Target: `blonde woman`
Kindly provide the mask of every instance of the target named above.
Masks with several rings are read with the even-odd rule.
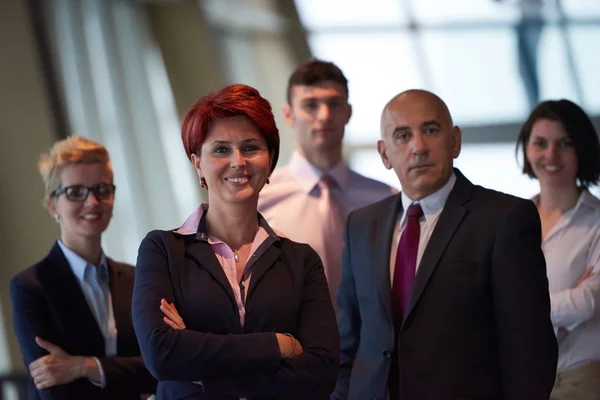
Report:
[[[15,329],[25,363],[31,376],[28,392],[28,399],[124,399],[139,400],[141,395],[154,392],[156,383],[144,365],[134,333],[130,314],[134,275],[134,267],[111,260],[104,253],[101,246],[101,237],[111,221],[115,192],[112,167],[106,148],[96,142],[77,136],[73,136],[54,144],[49,153],[41,156],[39,169],[45,185],[45,207],[60,226],[60,236],[46,257],[13,278],[11,288]]]

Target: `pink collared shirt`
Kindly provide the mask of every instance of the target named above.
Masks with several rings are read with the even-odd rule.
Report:
[[[322,228],[321,198],[321,192],[318,184],[323,174],[297,151],[292,154],[289,164],[274,171],[270,179],[270,183],[263,188],[259,196],[258,211],[264,216],[270,227],[282,232],[293,241],[307,243],[318,253],[322,260],[326,259],[326,248],[329,239],[324,236]],[[340,208],[344,220],[350,212],[378,201],[397,193],[396,189],[382,183],[356,173],[343,163],[340,163],[326,173],[336,184],[330,191]],[[341,265],[329,267],[341,269]]]
[[[242,327],[244,326],[245,316],[245,302],[252,273],[252,264],[249,265],[242,275],[242,280],[238,282],[237,273],[237,264],[234,258],[234,252],[227,244],[220,239],[212,235],[208,235],[208,241],[228,280],[234,294],[239,313],[240,322]],[[195,234],[200,221],[204,213],[208,208],[208,204],[202,204],[189,216],[180,228],[174,232],[181,234]],[[269,236],[265,229],[259,226],[259,228],[252,243],[251,247],[249,260],[259,247]]]

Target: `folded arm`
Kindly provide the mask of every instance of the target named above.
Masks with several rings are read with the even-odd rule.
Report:
[[[30,374],[42,377],[37,381],[45,383],[38,391],[39,396],[44,400],[79,398],[93,399],[103,395],[102,389],[92,384],[85,376],[85,371],[79,369],[80,364],[76,362],[72,364],[68,360],[61,370],[61,379],[66,379],[65,383],[53,386],[54,373],[49,371],[45,361],[52,356],[49,351],[45,349],[36,342],[36,337],[44,340],[53,344],[63,345],[60,335],[51,319],[50,310],[44,296],[37,285],[16,277],[11,283],[10,288],[13,307],[13,319],[15,332],[18,340],[26,367],[30,370]],[[78,369],[72,373],[65,372],[74,369]],[[30,365],[36,368],[32,373]],[[88,361],[95,362],[87,357]]]
[[[586,261],[588,268],[581,279],[571,288],[550,294],[551,304],[551,315],[552,321],[555,326],[569,330],[573,330],[582,323],[592,318],[598,311],[600,300],[600,230],[597,230],[589,248],[588,256]]]
[[[215,334],[207,332],[198,332],[187,329],[181,330],[174,330],[165,323],[160,308],[161,300],[166,299],[169,303],[174,301],[169,261],[164,240],[168,240],[159,231],[150,233],[142,242],[138,256],[132,306],[134,326],[142,354],[149,370],[158,380],[179,381],[205,381],[209,379],[218,379],[256,371],[276,370],[281,364],[281,355],[275,333],[267,332],[240,334]],[[180,251],[182,259],[185,250],[182,243],[176,242],[170,250],[175,252]],[[177,245],[182,246],[176,250]]]
[[[281,366],[274,372],[248,374],[224,380],[205,382],[205,392],[241,397],[279,398],[304,400],[308,398],[321,399],[327,398],[334,387],[339,364],[339,338],[332,304],[322,263],[317,253],[310,249],[307,255],[302,299],[298,316],[296,336],[302,345],[304,352],[300,356],[282,361]]]
[[[105,388],[108,392],[115,393],[119,393],[125,388],[140,394],[148,394],[155,393],[157,382],[148,370],[141,356],[124,357],[118,356],[112,357],[97,357],[103,371],[105,380]]]

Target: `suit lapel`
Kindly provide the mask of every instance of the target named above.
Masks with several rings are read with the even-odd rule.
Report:
[[[376,221],[374,231],[378,234],[374,236],[375,242],[375,264],[377,276],[377,282],[381,282],[381,286],[379,291],[383,305],[392,325],[393,319],[391,304],[390,258],[394,231],[397,225],[398,215],[403,211],[401,197],[399,193],[392,201],[390,205],[381,212]]]
[[[406,322],[426,287],[443,254],[467,212],[463,205],[470,197],[471,189],[473,185],[455,168],[457,178],[454,186],[448,198],[437,223],[426,247],[419,265],[402,325],[404,327]]]
[[[84,295],[78,281],[60,248],[56,243],[47,257],[46,262],[38,271],[40,281],[48,297],[49,303],[59,318],[71,338],[77,338],[80,345],[76,350],[83,355],[103,355],[105,351],[105,345],[103,336]],[[73,342],[68,344],[72,346]]]
[[[268,270],[270,270],[275,264],[281,253],[280,247],[271,243],[266,242],[262,244],[268,246],[268,247],[264,252],[254,263],[251,270],[252,276],[251,274],[250,286],[248,290],[247,299],[249,299],[252,293],[260,282]],[[267,239],[268,242],[271,239]]]
[[[132,331],[131,312],[130,314],[131,305],[132,287],[131,283],[121,269],[120,265],[108,258],[108,264],[110,280],[110,290],[114,317],[117,330],[117,353],[122,354],[123,350],[126,346],[125,341],[130,340],[125,333]]]
[[[208,272],[228,295],[232,303],[237,310],[237,305],[231,286],[225,273],[215,254],[212,249],[211,245],[205,240],[201,239],[196,241],[187,247],[186,253],[194,259],[198,264],[202,268]]]

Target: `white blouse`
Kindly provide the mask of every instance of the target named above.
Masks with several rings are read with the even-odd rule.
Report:
[[[547,272],[551,302],[551,318],[556,331],[559,344],[558,372],[592,361],[600,361],[600,199],[596,198],[589,191],[583,190],[574,208],[565,213],[548,234],[542,244],[547,266]],[[592,269],[592,275],[577,287],[578,282],[588,269]]]

